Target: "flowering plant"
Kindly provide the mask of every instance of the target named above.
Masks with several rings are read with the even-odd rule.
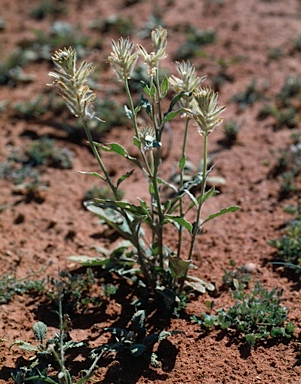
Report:
[[[174,306],[185,287],[189,286],[201,292],[214,289],[213,285],[195,277],[189,275],[188,270],[192,263],[193,252],[197,237],[205,223],[214,218],[223,214],[236,211],[239,207],[235,206],[227,207],[201,220],[202,207],[208,199],[218,193],[214,187],[206,188],[206,182],[211,169],[207,165],[207,155],[208,137],[222,121],[221,114],[226,108],[218,105],[218,95],[211,88],[200,85],[206,77],[200,78],[196,76],[194,67],[189,61],[176,64],[178,76],[165,77],[161,81],[160,70],[160,62],[166,58],[167,30],[159,26],[151,35],[154,50],[150,53],[139,44],[134,52],[134,44],[127,39],[120,38],[118,42],[112,41],[112,52],[108,59],[119,80],[124,84],[128,102],[124,112],[132,122],[134,130],[133,142],[140,152],[140,158],[132,157],[125,148],[117,143],[102,144],[94,142],[86,122],[96,117],[93,108],[93,102],[96,96],[87,86],[87,79],[94,69],[92,65],[84,61],[77,70],[77,58],[75,50],[71,48],[58,51],[52,56],[57,69],[49,74],[54,81],[71,112],[82,120],[90,145],[101,169],[101,174],[94,172],[90,173],[107,183],[112,191],[114,199],[97,199],[86,203],[87,208],[97,214],[102,220],[121,234],[132,247],[128,249],[124,242],[107,257],[98,259],[89,259],[75,258],[89,265],[101,265],[115,270],[124,275],[135,275],[154,297],[157,293],[163,297],[168,306]],[[108,172],[99,151],[112,152],[133,164],[142,172],[148,182],[150,198],[147,202],[138,197],[138,204],[118,200],[118,189],[123,181],[132,176],[133,170],[127,172],[114,182]],[[160,172],[163,148],[162,135],[167,124],[179,115],[185,118],[181,156],[178,163],[179,173],[179,185],[173,184],[163,178]],[[195,122],[203,142],[202,171],[191,181],[185,182],[186,151],[188,136],[188,127],[191,121]],[[144,95],[135,107],[129,85],[130,79],[139,55],[144,59],[150,83],[143,83]],[[167,226],[173,226],[177,235],[177,249],[171,249],[165,238]],[[146,111],[150,122],[141,127],[137,118],[142,109]],[[171,88],[174,94],[167,111],[163,112],[163,102]],[[183,251],[183,237],[186,231],[190,240],[189,250]],[[163,192],[163,186],[171,191],[172,197],[165,199]],[[187,217],[193,211],[195,220],[189,221]],[[196,196],[192,190],[197,187],[199,191]]]

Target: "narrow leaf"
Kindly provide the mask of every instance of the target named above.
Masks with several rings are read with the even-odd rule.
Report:
[[[165,97],[168,90],[169,85],[167,76],[164,76],[164,78],[161,85],[161,96],[164,97]]]
[[[182,227],[185,227],[189,232],[190,234],[192,231],[192,224],[185,219],[185,218],[180,216],[166,215],[166,218],[171,222],[172,222],[176,223]]]
[[[78,171],[80,174],[90,175],[96,177],[97,177],[105,181],[107,180],[103,177],[103,176],[96,172],[92,172]]]
[[[133,139],[133,144],[140,149],[141,145],[141,142],[135,135]]]
[[[240,209],[240,207],[238,206],[229,206],[231,207],[221,209],[220,211],[210,215],[205,219],[203,223],[205,223],[214,218],[220,216],[229,212],[234,212]]]
[[[13,345],[17,345],[20,348],[27,351],[37,352],[39,351],[38,347],[31,344],[27,342],[25,342],[21,340],[16,340],[9,346],[12,347]]]
[[[191,93],[185,92],[180,92],[180,93],[174,96],[171,102],[168,110],[165,114],[166,115],[170,112],[171,112],[173,108],[180,99],[184,96],[189,96],[187,97],[191,96]]]
[[[184,155],[182,156],[181,157],[181,158],[179,162],[179,166],[180,170],[183,170],[185,166],[186,162],[186,156]]]
[[[182,112],[183,112],[184,109],[180,108],[182,109],[180,109],[176,111],[172,111],[167,113],[164,118],[161,124],[162,127],[167,121],[168,121],[174,118],[179,114]]]
[[[121,183],[126,179],[128,178],[133,174],[134,170],[134,169],[132,170],[128,172],[127,172],[120,177],[117,182],[117,189]]]

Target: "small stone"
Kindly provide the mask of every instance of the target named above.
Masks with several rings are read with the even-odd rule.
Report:
[[[256,264],[252,262],[248,262],[250,263],[246,263],[244,266],[245,271],[248,273],[253,273],[257,272],[258,268]]]

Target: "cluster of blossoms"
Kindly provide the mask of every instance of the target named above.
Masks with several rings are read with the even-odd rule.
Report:
[[[222,121],[220,115],[225,109],[225,107],[220,107],[217,102],[218,94],[208,87],[200,86],[206,77],[197,77],[195,73],[195,67],[188,61],[180,63],[176,62],[176,68],[180,77],[173,75],[169,77],[169,84],[177,94],[182,93],[183,95],[179,100],[181,108],[185,111],[185,115],[194,120],[201,135],[207,135],[215,129]],[[94,70],[93,66],[85,61],[76,70],[76,61],[77,59],[75,50],[71,48],[67,49],[56,51],[52,59],[59,69],[49,73],[54,79],[53,85],[57,85],[63,97],[71,112],[76,116],[85,119],[90,119],[95,117],[92,104],[95,99],[95,95],[89,88],[87,84],[87,78]],[[134,51],[134,43],[130,42],[129,38],[120,38],[118,42],[112,41],[112,51],[108,59],[119,80],[125,83],[130,79],[139,55],[140,54],[145,61],[151,81],[155,78],[159,67],[159,62],[167,57],[166,51],[167,37],[167,30],[161,27],[159,27],[151,33],[153,47],[153,51],[149,54],[142,45],[137,45],[136,51]]]

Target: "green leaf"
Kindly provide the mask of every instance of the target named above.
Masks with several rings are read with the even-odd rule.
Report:
[[[16,340],[9,346],[12,347],[13,345],[17,345],[20,348],[27,351],[38,352],[39,350],[39,348],[38,347],[31,344],[32,343],[25,342],[21,340]]]
[[[250,345],[248,346],[252,346],[251,347],[255,345],[256,340],[256,336],[253,334],[248,334],[246,335],[245,336],[246,342]]]
[[[182,258],[175,256],[169,256],[169,266],[172,276],[178,279],[186,276],[187,275],[187,271],[191,263],[191,262],[187,260],[183,260]]]
[[[196,202],[192,200],[192,201],[188,209],[189,210],[198,204],[202,204],[211,197],[215,195],[219,194],[219,191],[215,190],[215,189],[214,185],[211,189],[206,192],[205,193],[203,196],[200,195],[196,198],[197,204],[194,203]]]
[[[95,143],[96,146],[99,147],[106,152],[113,152],[122,156],[132,162],[136,165],[141,169],[144,169],[139,161],[139,160],[129,155],[127,151],[124,147],[117,143],[111,143],[104,145],[100,143]],[[139,147],[140,149],[140,144]]]
[[[83,266],[94,267],[99,266],[103,266],[109,263],[110,261],[110,259],[108,258],[92,257],[84,255],[77,255],[75,256],[73,255],[68,257],[69,260],[82,264]]]
[[[78,171],[81,174],[89,175],[100,178],[101,179],[104,181],[106,181],[106,180],[103,176],[96,172],[92,172]]]
[[[149,97],[150,95],[150,89],[148,85],[143,81],[141,79],[140,83],[141,82],[143,90]]]
[[[121,183],[126,179],[128,178],[133,174],[134,170],[134,169],[132,170],[128,172],[127,172],[120,177],[117,182],[117,189]]]
[[[185,166],[186,162],[186,156],[184,155],[182,156],[181,157],[181,158],[179,162],[179,166],[180,170],[183,170]]]
[[[140,149],[141,145],[141,142],[135,135],[133,139],[133,144]]]
[[[113,152],[119,154],[124,157],[127,155],[128,155],[128,153],[124,147],[117,143],[110,143],[106,145],[99,144],[102,149],[102,150],[109,152]]]
[[[150,89],[150,91],[149,95],[153,101],[154,97],[155,98],[156,91],[156,87],[155,87],[154,83],[153,83]]]
[[[186,278],[186,283],[190,286],[195,290],[199,292],[204,293],[206,290],[213,291],[215,290],[215,286],[211,283],[206,282],[201,279],[194,276],[190,276],[189,274]]]
[[[192,224],[189,222],[183,217],[181,216],[167,215],[165,216],[168,221],[178,225],[182,227],[185,227],[189,232],[190,234],[192,231]],[[177,225],[176,226],[177,228]]]
[[[47,325],[40,321],[38,322],[37,322],[33,325],[32,329],[36,339],[41,343],[42,343],[46,336],[47,330]]]
[[[164,78],[161,85],[161,96],[164,97],[166,96],[169,86],[169,84],[167,76],[164,76]]]
[[[174,96],[171,102],[168,110],[164,115],[166,115],[170,112],[171,112],[173,108],[176,104],[183,96],[187,96],[190,97],[192,93],[186,92],[180,92],[180,93]]]
[[[164,115],[164,118],[161,124],[161,127],[167,122],[172,119],[176,117],[179,114],[185,110],[182,108],[176,111],[174,111],[168,112],[168,113]]]
[[[234,212],[240,209],[240,207],[238,206],[229,206],[231,207],[221,209],[220,211],[210,215],[204,220],[203,224],[214,218],[230,212]]]

